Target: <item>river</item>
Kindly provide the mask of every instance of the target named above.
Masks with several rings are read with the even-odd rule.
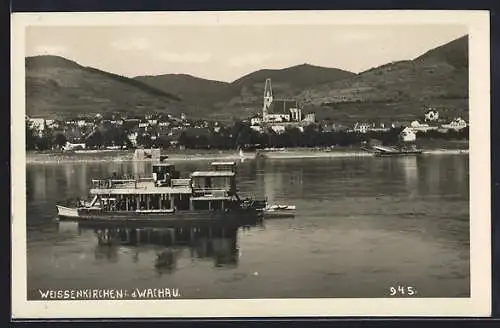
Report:
[[[388,297],[391,287],[410,286],[422,297],[468,297],[470,292],[469,229],[469,160],[467,155],[426,155],[418,157],[394,158],[362,158],[248,160],[238,164],[238,187],[241,194],[267,198],[272,202],[297,205],[296,218],[268,220],[261,225],[222,232],[215,237],[203,235],[191,243],[182,243],[168,248],[156,239],[136,244],[99,245],[95,229],[59,224],[53,220],[56,215],[55,203],[63,199],[86,196],[91,179],[118,172],[146,176],[150,173],[149,164],[133,162],[57,163],[31,163],[27,165],[27,237],[28,299],[39,299],[41,290],[54,289],[111,288],[177,288],[183,298],[349,298]],[[176,165],[184,176],[194,170],[205,170],[210,161],[180,161]],[[172,262],[166,269],[154,264],[158,254],[167,251]]]

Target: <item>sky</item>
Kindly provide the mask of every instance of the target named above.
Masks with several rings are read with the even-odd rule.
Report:
[[[26,33],[26,56],[45,55],[58,55],[74,61],[84,66],[89,66],[113,73],[129,77],[144,75],[177,74],[187,74],[208,79],[230,82],[259,69],[278,69],[307,63],[313,65],[343,69],[356,73],[394,61],[413,59],[429,50],[467,34],[467,27],[463,25],[375,25],[371,26],[319,25],[265,25],[219,26],[215,25],[199,26],[171,26],[44,26],[28,27]]]

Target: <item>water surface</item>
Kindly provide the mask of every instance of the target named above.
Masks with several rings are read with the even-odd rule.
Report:
[[[268,220],[261,226],[212,233],[201,232],[197,240],[169,247],[154,239],[135,245],[99,245],[95,230],[53,223],[56,212],[55,203],[63,199],[86,196],[91,179],[118,172],[147,176],[150,172],[149,164],[128,162],[27,164],[27,237],[28,297],[39,298],[39,289],[121,288],[178,288],[183,298],[226,298],[387,297],[391,286],[413,286],[421,297],[468,297],[470,289],[469,264],[469,180],[468,155],[432,155],[404,158],[343,158],[321,159],[251,160],[238,164],[238,186],[241,194],[267,198],[272,202],[297,205],[297,216],[292,219]],[[208,167],[209,161],[184,161],[176,165],[183,174]],[[155,266],[157,255],[167,252],[173,262],[166,269]]]

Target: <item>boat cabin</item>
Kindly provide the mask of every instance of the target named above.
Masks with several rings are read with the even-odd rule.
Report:
[[[198,171],[192,173],[191,178],[192,195],[191,200],[193,209],[202,209],[217,210],[227,208],[232,199],[236,194],[236,187],[235,172],[227,171]]]
[[[175,165],[167,163],[161,163],[159,164],[153,164],[152,168],[152,172],[153,180],[156,186],[167,186],[172,187],[172,179],[179,179],[179,172],[175,170]]]
[[[236,163],[234,162],[212,162],[211,165],[214,171],[225,171],[236,172]]]
[[[128,211],[151,213],[181,210],[224,210],[235,204],[238,198],[236,194],[236,174],[235,170],[236,164],[232,162],[213,162],[211,171],[201,171],[193,172],[189,178],[181,179],[173,164],[167,163],[156,163],[152,165],[152,178],[142,179],[117,179],[93,180],[90,192],[94,197],[91,205],[107,212],[130,212]]]

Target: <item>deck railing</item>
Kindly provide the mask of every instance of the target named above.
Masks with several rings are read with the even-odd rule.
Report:
[[[226,193],[231,191],[231,188],[229,187],[213,187],[215,188],[199,187],[195,186],[192,188],[194,192],[203,193],[218,193],[216,192]]]
[[[131,179],[92,179],[92,189],[108,189],[131,188],[137,188],[139,183],[143,182],[153,182],[154,180],[153,178],[141,177],[143,178]],[[191,179],[171,179],[171,186],[175,188],[176,187],[190,187]],[[222,188],[215,188],[212,190],[219,190]]]
[[[134,179],[93,179],[92,182],[92,188],[95,189],[103,189],[114,188],[118,188],[123,185],[127,184],[129,188],[130,184],[134,184],[135,185],[137,181]]]
[[[171,181],[172,187],[189,187],[191,182],[191,179],[172,179]]]

